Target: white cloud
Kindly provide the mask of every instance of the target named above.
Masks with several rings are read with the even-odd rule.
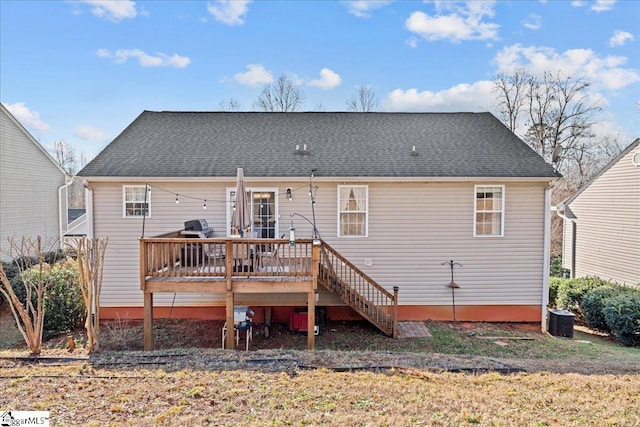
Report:
[[[84,140],[89,141],[101,141],[105,140],[108,136],[105,131],[99,128],[89,125],[80,125],[76,127],[74,131],[74,135]]]
[[[460,84],[445,90],[434,92],[426,90],[421,92],[414,88],[408,89],[397,89],[388,94],[384,102],[385,107],[385,111],[419,111],[442,112],[481,111],[489,111],[493,106],[486,103],[493,98],[492,91],[495,82],[489,81],[479,81],[472,84]]]
[[[328,90],[336,87],[340,85],[342,81],[340,75],[331,70],[327,68],[323,68],[320,72],[320,78],[318,79],[309,81],[307,85],[317,87],[324,90]]]
[[[502,49],[494,58],[499,73],[510,73],[519,68],[524,68],[534,75],[540,75],[544,72],[550,72],[554,74],[560,73],[565,76],[580,77],[603,89],[618,90],[634,83],[640,81],[640,74],[631,68],[624,68],[628,58],[620,56],[612,56],[600,57],[593,51],[589,49],[576,49],[568,50],[562,53],[557,53],[554,49],[545,47],[523,47],[520,43]]]
[[[130,0],[78,0],[78,2],[87,4],[92,6],[91,13],[100,18],[116,22],[126,19],[134,19],[137,15],[135,2]]]
[[[245,85],[255,86],[261,84],[267,84],[273,82],[273,76],[271,72],[267,70],[260,64],[247,64],[248,71],[241,73],[236,73],[233,78],[239,83]]]
[[[5,106],[18,121],[25,127],[38,132],[48,132],[50,128],[49,124],[41,120],[39,113],[28,108],[23,101],[18,103],[10,104],[5,104]]]
[[[113,52],[107,49],[99,49],[95,54],[100,58],[113,59],[115,63],[122,64],[126,63],[129,58],[136,58],[142,67],[165,67],[184,68],[190,64],[191,62],[190,58],[181,56],[176,54],[170,55],[172,56],[162,53],[157,53],[156,56],[149,55],[140,49],[120,49]]]
[[[597,0],[594,5],[591,6],[590,10],[597,12],[603,12],[608,11],[612,9],[617,0]]]
[[[542,19],[540,15],[534,14],[530,14],[523,22],[524,27],[533,30],[539,30],[542,26]]]
[[[609,46],[614,47],[620,46],[624,46],[627,41],[634,41],[635,39],[632,33],[619,30],[616,30],[613,36],[609,40]]]
[[[570,3],[572,7],[583,7],[585,5],[585,1],[581,0],[574,0]]]
[[[465,40],[498,40],[498,24],[483,21],[484,17],[494,17],[494,1],[486,1],[484,2],[435,2],[436,14],[432,16],[420,11],[413,12],[405,22],[405,26],[409,31],[417,34],[430,41],[441,40],[449,40],[453,42],[459,42]]]
[[[209,4],[207,7],[207,11],[218,21],[228,25],[242,25],[244,22],[244,17],[248,11],[248,6],[253,0],[216,0],[214,4]]]
[[[405,42],[407,45],[413,48],[416,48],[418,44],[418,40],[414,37],[408,38]]]
[[[373,10],[381,8],[393,2],[393,0],[354,0],[352,1],[346,1],[344,2],[346,5],[349,13],[361,18],[369,18]]]

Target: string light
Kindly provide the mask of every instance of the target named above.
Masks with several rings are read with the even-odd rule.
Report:
[[[149,195],[151,192],[152,188],[166,193],[175,194],[175,204],[181,204],[180,198],[187,199],[199,201],[203,202],[203,209],[206,209],[206,203],[208,199],[202,198],[180,193],[176,193],[173,191],[169,190],[150,184],[145,184],[146,188]],[[293,192],[297,191],[307,186],[304,185],[296,188],[287,188],[285,192],[280,194],[280,197],[285,197],[289,200],[292,200],[292,196]],[[235,211],[235,201],[230,202],[229,200],[217,200],[217,199],[213,202],[220,203],[234,203],[233,208]],[[263,204],[261,201],[261,205]]]

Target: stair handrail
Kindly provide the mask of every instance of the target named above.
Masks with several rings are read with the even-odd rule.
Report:
[[[375,304],[375,301],[369,301],[369,304],[373,304],[375,309],[372,311],[364,309],[349,299],[345,299],[344,294],[340,293],[339,295],[342,301],[346,303],[373,324],[387,334],[397,338],[398,334],[397,302],[398,287],[394,287],[393,294],[380,285],[373,279],[348,260],[324,241],[322,241],[321,251],[320,264],[329,274],[328,278],[333,278],[343,286],[366,300],[358,288],[339,275],[331,261],[332,256],[344,264],[344,266],[357,274],[367,287],[368,285],[378,293],[380,298],[374,298],[374,300],[385,300],[389,302],[388,304]],[[381,323],[378,310],[386,308],[391,308],[391,312],[387,314],[390,317],[391,325],[387,321]],[[331,286],[330,289],[336,294],[336,289]],[[372,313],[378,313],[374,317]]]
[[[329,261],[329,257],[325,254],[327,250],[333,254],[337,258],[342,262],[346,264],[350,268],[355,271],[375,288],[386,296],[393,301],[394,299],[394,294],[390,292],[386,289],[380,285],[373,279],[361,270],[338,252],[328,244],[322,240],[321,261],[326,260],[329,265],[331,273],[334,275],[337,275],[333,266]]]

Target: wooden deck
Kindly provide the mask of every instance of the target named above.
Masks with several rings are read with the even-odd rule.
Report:
[[[154,350],[153,323],[153,294],[158,292],[175,293],[217,293],[226,295],[226,324],[233,324],[234,303],[236,294],[293,293],[306,293],[308,306],[308,348],[313,350],[315,343],[314,329],[315,321],[315,308],[320,252],[320,241],[299,240],[292,246],[287,240],[275,239],[197,239],[172,237],[140,239],[140,285],[144,295],[144,350]],[[226,348],[235,348],[233,334],[226,334]]]
[[[226,321],[229,325],[234,324],[234,310],[237,295],[245,302],[253,294],[307,294],[308,348],[314,349],[315,308],[319,283],[386,334],[398,337],[397,316],[398,288],[394,287],[393,293],[386,290],[327,244],[319,240],[299,240],[292,244],[282,239],[200,239],[186,238],[174,233],[170,236],[140,239],[140,287],[144,294],[144,348],[151,351],[154,347],[153,324],[153,293],[215,293],[225,295]],[[226,334],[226,348],[234,348],[234,334]]]

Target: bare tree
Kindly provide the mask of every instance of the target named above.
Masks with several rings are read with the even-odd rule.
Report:
[[[510,75],[502,74],[497,76],[494,88],[499,111],[506,126],[519,136],[549,163],[554,163],[555,168],[563,174],[563,179],[555,182],[552,203],[557,203],[567,198],[585,183],[616,155],[621,151],[617,141],[606,138],[596,138],[591,130],[596,121],[594,117],[601,109],[597,103],[590,98],[588,93],[591,83],[581,78],[575,78],[559,74],[545,73],[540,77],[534,76],[523,69],[517,69]],[[552,218],[552,256],[560,255],[562,246],[562,222],[555,214]]]
[[[296,87],[293,81],[289,79],[283,74],[273,83],[265,85],[255,104],[258,110],[268,112],[293,112],[297,111],[302,107],[304,100],[304,93],[300,88]]]
[[[494,90],[497,95],[498,106],[507,126],[516,133],[547,161],[551,163],[554,153],[556,153],[555,165],[558,170],[567,170],[570,163],[579,162],[586,152],[593,151],[594,142],[592,128],[595,123],[593,115],[601,110],[597,102],[591,101],[587,92],[591,84],[583,79],[545,72],[541,77],[534,76],[519,68],[511,75],[499,75],[496,80]]]
[[[108,242],[108,238],[103,239],[99,238],[88,239],[84,237],[75,240],[74,245],[77,256],[79,271],[79,283],[81,288],[87,315],[85,325],[88,340],[87,344],[87,348],[89,352],[97,350],[99,346],[99,326],[100,318],[99,314],[100,300],[100,295],[102,283],[104,260],[106,249]]]
[[[497,97],[499,110],[503,121],[512,132],[516,132],[519,121],[519,116],[523,109],[526,98],[526,84],[529,77],[525,69],[520,68],[514,71],[512,75],[504,74],[499,74],[496,79],[493,91]]]
[[[219,104],[219,109],[220,111],[229,112],[235,112],[242,111],[243,108],[241,102],[235,98],[231,97],[232,98],[221,100]]]
[[[359,112],[368,112],[377,111],[379,100],[370,85],[361,85],[353,96],[346,101],[348,111]]]
[[[54,142],[54,152],[55,158],[58,163],[68,174],[73,175],[77,170],[77,163],[75,159],[75,154],[72,148],[62,140],[57,140],[59,141]]]
[[[17,296],[16,292],[0,262],[0,292],[7,301],[16,322],[17,328],[22,335],[32,355],[40,354],[42,346],[45,311],[45,296],[54,276],[45,273],[49,266],[45,260],[45,253],[56,253],[51,250],[57,245],[57,240],[50,244],[47,249],[43,249],[42,239],[39,235],[37,238],[23,238],[19,240],[12,238],[8,238],[10,249],[7,255],[14,259],[25,294],[24,304]]]

